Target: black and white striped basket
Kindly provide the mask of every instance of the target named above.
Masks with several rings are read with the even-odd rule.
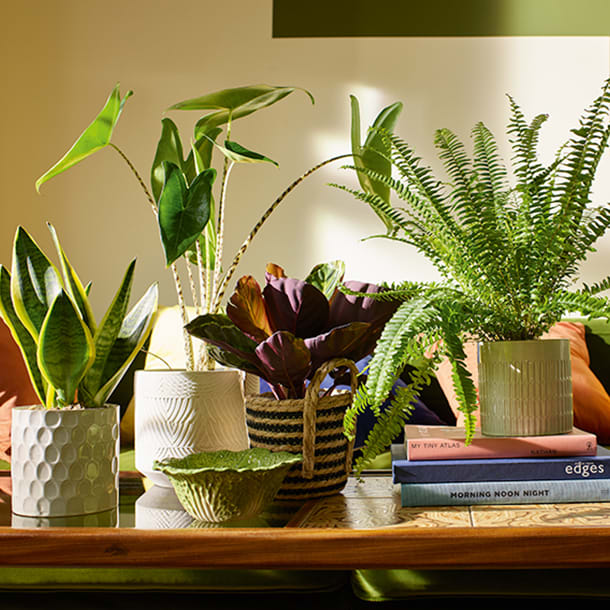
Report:
[[[332,495],[342,490],[351,471],[352,465],[353,441],[349,441],[344,434],[343,422],[346,409],[351,403],[357,384],[358,370],[350,359],[333,359],[318,368],[307,390],[305,398],[278,400],[270,393],[246,396],[246,415],[250,445],[274,451],[285,451],[303,454],[303,462],[291,468],[276,496],[276,500],[302,500]],[[351,374],[351,390],[320,397],[320,385],[329,372],[338,367],[347,367]]]

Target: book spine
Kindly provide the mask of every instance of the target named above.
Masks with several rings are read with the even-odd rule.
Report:
[[[583,456],[595,455],[597,448],[597,441],[595,436],[561,436],[530,438],[498,438],[474,439],[468,447],[463,441],[459,440],[437,438],[423,439],[406,439],[405,446],[408,457],[411,461],[428,460],[501,458]]]
[[[404,484],[401,485],[401,494],[402,506],[443,506],[501,504],[533,504],[587,502],[609,501],[610,497],[610,480],[581,480],[577,481],[517,481],[503,482]]]
[[[610,456],[593,456],[581,458],[502,459],[440,461],[419,461],[394,460],[392,466],[394,483],[434,483],[457,482],[546,480],[570,480],[603,479],[610,478]]]

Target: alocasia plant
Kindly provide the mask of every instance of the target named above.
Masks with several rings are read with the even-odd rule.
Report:
[[[295,180],[273,201],[247,236],[229,266],[223,264],[224,235],[227,184],[234,164],[246,163],[277,163],[264,155],[250,150],[232,139],[233,121],[269,107],[296,91],[295,87],[257,85],[225,89],[174,104],[168,110],[206,112],[195,124],[192,142],[188,154],[184,149],[177,125],[168,116],[161,119],[161,133],[153,159],[149,188],[126,155],[112,140],[113,133],[126,101],[131,95],[131,90],[122,98],[117,84],[99,114],[60,160],[37,180],[36,188],[99,150],[110,147],[122,157],[136,177],[157,219],[166,265],[171,269],[184,325],[188,322],[187,306],[178,265],[183,263],[196,313],[218,313],[230,281],[240,260],[254,237],[271,213],[298,184],[311,174],[331,162],[350,155],[342,155],[322,161]],[[196,357],[189,334],[185,333],[186,369],[191,370],[204,370],[213,366],[204,344]],[[218,172],[213,166],[213,151],[218,150],[222,158]],[[224,129],[224,144],[216,143]],[[313,103],[311,94],[305,91]]]
[[[263,289],[252,276],[245,276],[240,279],[226,309],[226,314],[202,314],[187,325],[187,332],[211,345],[211,355],[220,362],[255,374],[269,383],[277,399],[304,397],[307,382],[323,363],[334,358],[345,358],[358,361],[372,352],[385,323],[393,314],[397,306],[393,302],[346,294],[339,289],[344,273],[344,265],[340,260],[335,262],[316,266],[304,280],[287,277],[281,267],[271,264],[267,266],[265,285]],[[344,286],[355,293],[377,293],[383,290],[380,286],[348,280]]]

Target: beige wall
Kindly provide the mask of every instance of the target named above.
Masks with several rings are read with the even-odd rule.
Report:
[[[43,221],[53,221],[72,260],[85,280],[94,280],[92,299],[100,314],[130,259],[137,256],[136,293],[156,279],[161,282],[163,304],[175,302],[171,280],[164,266],[154,218],[137,184],[114,151],[107,149],[42,187],[42,195],[35,194],[34,180],[59,158],[98,111],[115,82],[133,90],[114,137],[147,179],[163,111],[170,103],[225,87],[262,83],[307,87],[316,97],[315,107],[299,92],[272,108],[235,123],[233,135],[236,140],[279,161],[281,166],[239,166],[234,169],[228,195],[227,254],[231,256],[264,209],[287,184],[317,161],[349,150],[349,93],[358,95],[366,122],[384,105],[400,99],[406,105],[397,132],[417,146],[427,161],[436,167],[432,138],[435,127],[450,126],[466,140],[475,121],[482,120],[502,139],[508,114],[505,93],[514,94],[526,113],[551,112],[551,119],[543,131],[543,154],[550,156],[609,74],[608,38],[482,39],[271,39],[271,0],[119,0],[33,0],[3,4],[3,35],[0,39],[2,70],[0,165],[2,192],[0,235],[0,263],[10,262],[11,241],[17,224],[23,224],[46,249],[51,245]],[[380,228],[373,213],[344,194],[326,186],[329,181],[353,183],[353,175],[334,167],[311,178],[275,212],[240,265],[238,275],[250,273],[261,278],[266,261],[280,263],[293,275],[304,275],[316,262],[343,257],[351,279],[377,280],[430,278],[434,272],[417,254],[379,240],[359,241]],[[605,262],[610,248],[607,239],[583,270],[583,279],[592,281],[608,273]],[[197,113],[172,113],[187,140]],[[598,189],[601,202],[610,199],[610,181],[601,179]]]

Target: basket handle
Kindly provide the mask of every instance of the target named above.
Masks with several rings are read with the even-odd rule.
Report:
[[[326,362],[317,369],[307,389],[304,400],[303,423],[303,454],[302,477],[308,479],[313,478],[315,458],[316,416],[317,407],[319,400],[320,385],[329,373],[336,368],[344,366],[350,370],[350,382],[352,395],[356,392],[357,385],[358,369],[353,361],[345,358],[336,358]],[[346,459],[346,473],[351,467],[353,441],[349,441]]]

